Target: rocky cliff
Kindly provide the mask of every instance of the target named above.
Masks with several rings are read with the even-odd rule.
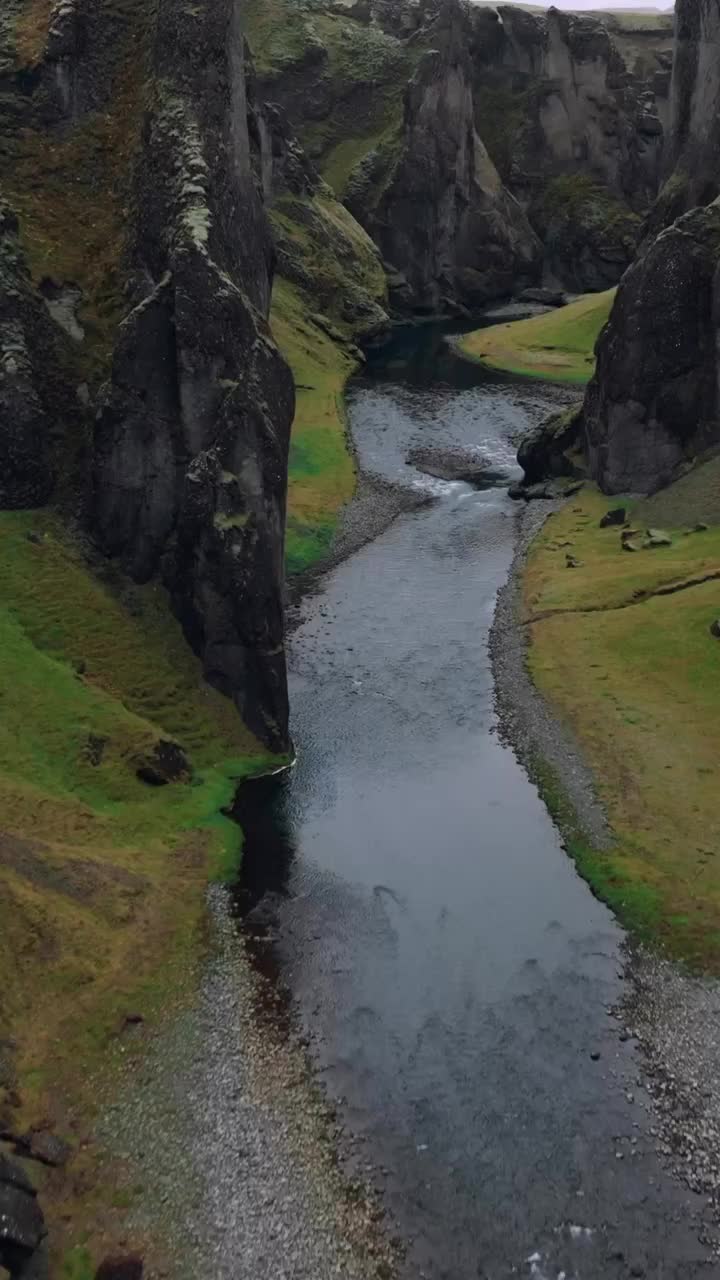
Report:
[[[720,264],[720,205],[716,204],[691,211],[661,233],[623,278],[611,316],[597,346],[597,372],[588,389],[584,410],[586,449],[590,473],[605,492],[651,492],[676,477],[682,465],[691,463],[720,442],[718,419],[719,370],[716,332],[719,314],[718,271]]]
[[[258,0],[249,0],[248,37],[258,56],[262,95],[280,104],[324,177],[380,245],[390,270],[393,305],[399,309],[475,304],[535,277],[539,269],[537,238],[545,243],[544,268],[549,281],[574,289],[601,289],[615,283],[634,254],[643,215],[656,195],[669,88],[671,21],[660,16],[651,25],[558,13],[538,15],[510,6],[478,6],[459,0],[408,0],[398,5],[375,0],[349,5],[305,0],[280,0],[270,10]]]
[[[680,214],[696,206],[708,204],[720,193],[720,7],[716,0],[677,0],[675,11],[676,29],[671,91],[671,112],[664,159],[664,185],[648,223],[648,235],[655,234]]]
[[[657,193],[661,171],[663,120],[667,118],[672,36],[672,21],[658,16],[657,25],[634,27],[630,16],[624,19],[567,13],[551,8],[545,16],[508,5],[493,10],[479,5],[473,11],[477,126],[499,168],[503,181],[522,203],[545,246],[545,276],[575,290],[601,290],[615,283],[634,255],[642,219]]]
[[[476,129],[472,62],[468,52],[470,29],[467,12],[452,0],[447,0],[432,23],[432,49],[423,54],[405,93],[402,125],[392,141],[370,153],[349,179],[345,203],[374,238],[391,270],[395,291],[411,309],[452,310],[454,305],[476,306],[538,280],[541,267],[541,246],[519,204],[505,188]]]
[[[0,177],[16,211],[30,272],[25,271],[11,212],[3,214],[4,462],[4,505],[35,505],[48,498],[55,477],[64,493],[75,484],[87,495],[87,520],[100,545],[137,582],[160,579],[210,682],[232,698],[249,726],[271,747],[287,745],[287,707],[283,650],[283,549],[288,438],[293,409],[292,380],[267,327],[275,252],[261,201],[262,135],[256,124],[261,110],[248,99],[238,8],[228,1],[201,12],[182,0],[159,0],[155,6],[90,5],[81,0],[61,0],[43,31],[32,6],[15,5],[14,60],[6,59],[4,111],[15,116],[15,130],[3,129]],[[45,355],[64,343],[64,367]],[[73,415],[88,425],[70,431]]]
[[[584,412],[585,447],[591,474],[606,492],[635,491],[652,492],[719,445],[717,332],[719,311],[720,213],[716,197],[720,186],[720,46],[720,5],[717,0],[689,3],[679,0],[676,15],[676,53],[673,71],[671,128],[667,153],[672,172],[651,215],[642,252],[622,280],[610,318],[597,346],[597,372],[588,389]],[[672,222],[677,209],[690,209]]]
[[[267,328],[273,253],[254,178],[248,132],[243,43],[236,6],[227,3],[200,13],[194,6],[166,0],[159,7],[153,59],[153,87],[137,180],[137,217],[129,263],[132,308],[119,329],[109,391],[101,407],[94,440],[92,523],[107,554],[120,557],[129,575],[141,582],[160,572],[191,645],[202,655],[206,678],[234,700],[247,724],[266,742],[281,749],[287,742],[287,706],[283,649],[283,551],[288,440],[293,408],[292,380]]]

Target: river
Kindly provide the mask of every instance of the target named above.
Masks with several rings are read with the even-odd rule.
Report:
[[[196,994],[158,1037],[107,1123],[115,1149],[153,1195],[144,1197],[129,1228],[142,1232],[168,1227],[175,1264],[149,1273],[212,1280],[366,1280],[362,1262],[345,1266],[343,1227],[329,1231],[333,1199],[318,1200],[314,1139],[294,1138],[296,1066],[281,1074],[253,1021],[248,947],[276,1022],[301,1026],[315,1069],[345,1128],[349,1166],[376,1180],[393,1229],[407,1244],[402,1280],[507,1280],[584,1280],[718,1276],[697,1236],[701,1200],[672,1180],[659,1163],[637,1047],[611,1014],[626,985],[622,931],[577,874],[534,787],[498,731],[488,640],[498,591],[508,575],[517,539],[518,509],[502,484],[481,489],[431,478],[407,464],[408,451],[427,445],[473,449],[508,480],[516,474],[514,439],[558,400],[552,388],[505,381],[449,359],[431,330],[399,338],[349,389],[352,438],[363,470],[433,497],[329,572],[306,598],[289,644],[290,693],[297,764],[289,773],[243,786],[236,807],[245,832],[244,876],[233,897],[212,890],[208,954]]]
[[[318,1068],[346,1123],[381,1170],[385,1200],[410,1245],[406,1274],[447,1280],[528,1275],[547,1278],[692,1275],[703,1254],[686,1220],[690,1200],[660,1171],[648,1135],[634,1050],[608,1012],[622,994],[622,935],[613,918],[577,875],[534,787],[498,733],[488,641],[498,589],[507,576],[514,550],[517,510],[504,487],[478,488],[431,479],[407,465],[407,452],[420,445],[471,446],[509,479],[516,475],[513,440],[556,402],[553,389],[487,378],[445,359],[431,333],[399,342],[351,386],[348,403],[352,435],[362,469],[389,480],[433,491],[433,504],[403,518],[328,575],[309,599],[289,649],[292,722],[298,765],[287,777],[246,790],[239,807],[246,834],[245,908],[269,888],[259,913],[274,926],[258,962],[274,965],[310,1037]]]

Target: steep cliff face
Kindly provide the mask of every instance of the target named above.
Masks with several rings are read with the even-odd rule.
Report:
[[[399,273],[405,301],[415,309],[438,310],[458,302],[470,306],[510,293],[514,287],[532,283],[540,273],[541,247],[520,206],[505,189],[476,129],[472,83],[472,66],[467,52],[469,31],[465,12],[450,0],[439,13],[432,32],[434,48],[423,56],[406,92],[402,127],[397,137],[383,150],[375,151],[352,177],[345,197],[350,209],[369,230],[392,269]]]
[[[546,274],[570,288],[596,290],[615,284],[635,253],[641,217],[656,196],[659,180],[671,57],[672,24],[659,18],[656,30],[635,32],[630,24],[552,10],[541,16],[505,4],[495,11],[478,7],[473,11],[477,125],[507,185],[525,207],[544,244]]]
[[[671,92],[671,112],[665,156],[665,183],[648,223],[648,232],[651,236],[688,209],[709,203],[720,193],[720,5],[717,0],[677,0],[675,11],[676,30]]]
[[[656,195],[669,84],[671,20],[660,17],[649,26],[550,11],[547,17],[506,5],[497,9],[460,0],[360,0],[353,4],[303,0],[249,1],[247,34],[258,59],[262,95],[280,104],[323,176],[380,245],[391,270],[392,299],[396,308],[472,305],[528,281],[537,271],[535,232],[544,243],[547,280],[574,289],[603,289],[615,283],[635,252],[642,216]]]
[[[201,654],[207,679],[235,700],[245,721],[268,744],[281,748],[287,741],[287,710],[283,645],[282,597],[286,467],[293,394],[290,374],[272,342],[265,318],[269,310],[272,250],[252,171],[244,74],[243,41],[234,4],[201,11],[175,0],[160,2],[153,60],[154,84],[139,175],[137,228],[132,255],[134,306],[121,326],[113,362],[111,389],[96,427],[92,519],[101,544],[139,582],[161,573],[192,646]]]
[[[18,220],[8,206],[0,200],[0,424],[0,509],[41,506],[52,492],[56,466],[55,452],[72,412],[58,367],[61,336],[55,329],[42,299],[33,288],[18,237]]]
[[[688,463],[719,442],[717,329],[720,304],[718,268],[720,264],[720,203],[691,211],[662,233],[624,276],[608,324],[598,342],[596,374],[588,389],[584,410],[586,449],[591,474],[607,493],[628,491],[651,492],[672,479],[682,464]]]
[[[16,249],[9,214],[4,217],[1,315],[6,358],[1,392],[7,409],[2,436],[4,505],[36,505],[48,498],[57,472],[64,494],[72,486],[89,489],[88,522],[101,547],[137,582],[160,579],[210,682],[233,699],[248,725],[272,748],[288,744],[282,617],[284,523],[288,441],[293,408],[292,380],[267,327],[275,252],[260,195],[264,142],[257,122],[262,111],[248,99],[238,7],[227,0],[203,13],[182,0],[158,0],[154,6],[56,2],[46,28],[33,6],[16,3],[11,24],[15,53],[5,64],[4,120],[0,178],[17,213],[22,246]]]

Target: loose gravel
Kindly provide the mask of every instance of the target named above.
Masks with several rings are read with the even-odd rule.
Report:
[[[226,889],[216,885],[209,891],[210,945],[197,992],[154,1036],[140,1066],[128,1067],[126,1088],[105,1110],[98,1137],[114,1151],[116,1167],[124,1167],[128,1185],[142,1183],[143,1195],[127,1221],[126,1245],[145,1241],[146,1279],[207,1280],[331,1280],[386,1280],[394,1275],[398,1252],[383,1224],[383,1213],[368,1186],[343,1168],[337,1159],[343,1136],[314,1079],[305,1047],[297,1038],[280,988],[253,968]]]
[[[618,1020],[621,1040],[635,1039],[641,1055],[642,1075],[634,1082],[645,1091],[650,1118],[649,1132],[661,1161],[692,1190],[706,1196],[708,1224],[702,1239],[720,1257],[720,1124],[720,983],[714,979],[696,977],[651,950],[626,942],[626,995],[617,1009],[608,1011]],[[533,760],[540,757],[554,768],[588,838],[600,849],[608,846],[613,836],[595,790],[591,773],[572,734],[559,721],[531,681],[526,668],[527,632],[518,622],[522,571],[531,541],[558,503],[539,501],[518,507],[518,545],[508,582],[499,595],[491,642],[500,733],[532,773]]]

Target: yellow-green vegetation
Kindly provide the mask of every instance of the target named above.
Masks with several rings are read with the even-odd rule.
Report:
[[[601,293],[585,295],[566,306],[527,319],[499,324],[469,333],[460,341],[460,349],[463,353],[496,370],[558,382],[585,384],[593,374],[595,365],[594,350],[598,335],[608,318],[615,293],[614,288]]]
[[[710,625],[720,612],[720,525],[696,531],[691,503],[683,511],[688,523],[669,530],[673,545],[626,552],[617,526],[601,530],[599,522],[609,499],[587,488],[549,519],[532,547],[524,577],[524,611],[530,637],[528,665],[535,683],[573,730],[593,771],[614,835],[614,846],[607,852],[594,851],[582,837],[562,795],[562,781],[540,765],[539,776],[550,806],[568,833],[568,843],[583,873],[629,925],[692,963],[720,971],[720,816],[717,803],[716,764],[720,743],[720,641],[711,634]],[[568,569],[568,553],[580,563]]]
[[[223,814],[239,777],[267,763],[267,755],[242,724],[231,702],[207,686],[159,587],[123,587],[120,580],[101,581],[51,512],[1,512],[0,625],[3,659],[0,675],[0,839],[2,876],[0,950],[5,981],[0,992],[0,1021],[16,1025],[23,1077],[44,1083],[46,1062],[52,1057],[54,1074],[71,1067],[83,1038],[89,1048],[140,981],[150,976],[164,945],[201,907],[202,893],[193,892],[210,874],[226,875],[238,861],[240,829]],[[167,785],[150,786],[137,775],[162,740],[182,746],[192,771]]]
[[[358,352],[351,341],[356,331],[376,318],[382,319],[386,291],[385,277],[377,251],[365,232],[325,186],[315,196],[280,198],[270,214],[287,276],[275,279],[270,323],[276,340],[292,369],[296,385],[296,410],[290,447],[286,557],[288,572],[294,574],[313,566],[327,553],[341,507],[354,493],[355,471],[349,448],[343,400],[344,385],[358,364]]]
[[[353,495],[356,473],[348,447],[343,400],[344,386],[357,364],[350,354],[307,316],[305,305],[297,289],[280,278],[274,288],[271,321],[275,337],[292,369],[296,385],[296,412],[291,436],[286,543],[286,561],[289,574],[294,574],[310,567],[324,556],[329,548],[340,508]]]

